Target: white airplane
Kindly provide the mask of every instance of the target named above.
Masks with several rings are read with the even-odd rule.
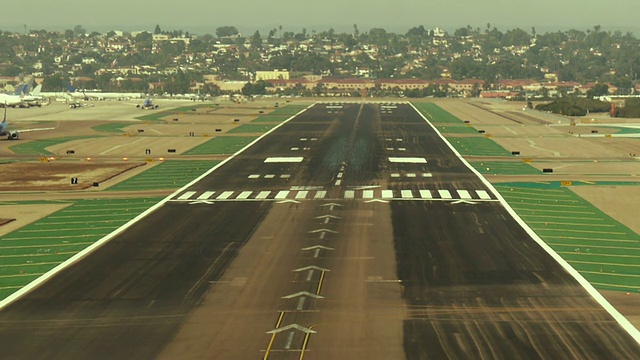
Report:
[[[44,97],[40,95],[40,90],[41,92],[42,85],[37,85],[34,89],[34,90],[29,93],[22,96],[22,104],[21,106],[25,107],[38,106],[38,107],[42,106],[42,105],[44,101]]]
[[[22,103],[22,91],[28,86],[25,84],[21,84],[15,92],[14,94],[10,94],[0,93],[0,104],[3,104],[6,108],[6,106],[19,107]]]
[[[52,130],[56,128],[42,128],[26,129],[18,131],[12,131],[8,129],[7,114],[7,104],[5,104],[4,109],[3,119],[0,125],[0,136],[7,136],[7,140],[18,140],[21,132],[27,132],[47,130]]]
[[[135,106],[142,109],[156,109],[160,106],[159,105],[155,105],[153,104],[151,99],[149,98],[147,98],[142,105],[139,104]]]

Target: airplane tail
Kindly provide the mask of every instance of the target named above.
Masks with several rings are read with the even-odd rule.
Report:
[[[37,85],[31,93],[33,95],[39,95],[41,91],[42,87],[42,85],[40,84],[38,85]]]

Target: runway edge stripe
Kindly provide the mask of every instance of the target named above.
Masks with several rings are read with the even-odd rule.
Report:
[[[455,148],[446,139],[428,119],[415,107],[413,103],[407,102],[429,125],[456,155],[472,172],[478,176],[481,180],[493,193],[507,211],[534,241],[540,246],[576,280],[620,325],[640,346],[640,331],[625,317],[614,307],[576,270],[563,258],[558,254],[539,237],[519,216],[489,181],[484,178],[483,175],[470,165]]]
[[[259,137],[241,149],[184,186],[163,199],[126,223],[68,259],[23,287],[0,302],[0,311],[42,284],[60,272],[74,264],[98,249],[112,239],[130,227],[162,206],[172,198],[183,192],[191,186],[210,174],[217,169],[268,135],[293,119],[315,105],[315,102],[287,119]]]

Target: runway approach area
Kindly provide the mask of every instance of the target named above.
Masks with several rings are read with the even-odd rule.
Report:
[[[169,197],[88,254],[0,311],[0,357],[10,359],[631,359],[640,356],[637,331],[554,258],[504,203],[498,193],[458,155],[416,109],[409,103],[334,103],[311,105]]]

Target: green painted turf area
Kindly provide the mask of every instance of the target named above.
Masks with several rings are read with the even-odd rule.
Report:
[[[50,215],[10,233],[0,237],[0,299],[3,299],[116,229],[158,202],[162,198],[134,198],[132,199],[103,199],[81,200],[69,202],[69,206]],[[36,202],[30,203],[37,206]]]
[[[512,156],[510,151],[508,151],[493,141],[488,138],[482,137],[451,137],[446,140],[453,145],[462,155],[481,156]]]
[[[506,161],[485,161],[481,162],[470,162],[471,165],[482,174],[493,175],[537,175],[541,174],[541,171],[526,163],[519,161],[510,162]]]
[[[84,139],[88,139],[95,138],[95,136],[78,136],[76,137],[67,137],[50,139],[42,140],[38,140],[26,142],[15,145],[9,147],[10,150],[19,155],[30,155],[34,156],[51,155],[51,153],[45,149],[51,146],[75,140]]]
[[[107,189],[107,191],[141,191],[148,190],[177,189],[185,185],[219,163],[219,161],[203,160],[167,160],[149,169],[138,175],[125,180]]]
[[[478,131],[474,128],[470,126],[461,126],[441,125],[437,125],[436,127],[439,132],[443,134],[478,134]]]
[[[416,102],[412,104],[431,122],[434,123],[443,123],[460,124],[464,124],[464,122],[458,118],[434,104],[429,102]]]
[[[133,123],[111,122],[100,125],[92,127],[93,130],[101,132],[109,132],[114,133],[112,132],[119,133],[124,132],[123,128],[132,125]]]
[[[262,133],[266,132],[270,130],[277,125],[275,124],[245,124],[232,129],[227,133]]]
[[[299,112],[308,107],[310,105],[286,105],[285,107],[281,107],[268,114],[271,115],[287,115],[287,117],[294,115]]]
[[[518,214],[541,238],[597,288],[601,289],[634,292],[640,292],[640,236],[622,224],[613,219],[567,188],[551,186],[546,187],[512,183],[495,185],[497,189]]]
[[[198,146],[182,154],[183,155],[222,155],[233,154],[241,149],[256,139],[258,137],[244,136],[223,136],[210,139],[210,140],[205,143]]]
[[[255,119],[250,122],[252,123],[256,123],[275,122],[280,123],[286,120],[292,116],[288,115],[275,115],[270,114],[266,115],[262,115]]]

